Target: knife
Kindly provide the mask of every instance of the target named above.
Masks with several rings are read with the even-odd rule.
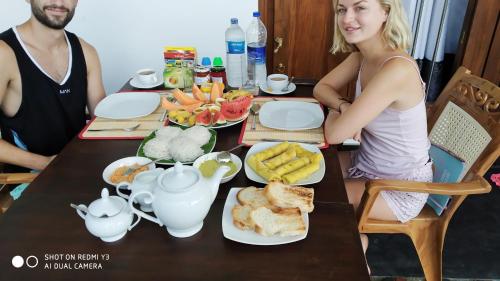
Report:
[[[261,140],[261,141],[278,142],[282,142],[286,141],[302,143],[311,144],[320,144],[324,143],[320,141],[300,140],[288,140],[278,139],[268,138],[264,138],[259,140]]]

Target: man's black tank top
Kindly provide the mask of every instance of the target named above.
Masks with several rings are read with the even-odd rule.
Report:
[[[69,49],[71,58],[68,67],[69,71],[61,85],[53,80],[38,67],[27,53],[13,29],[10,29],[0,34],[0,39],[9,45],[15,53],[22,83],[22,102],[18,111],[13,117],[7,117],[0,109],[0,126],[3,140],[16,145],[15,134],[26,147],[27,151],[47,156],[58,154],[62,149],[85,125],[85,112],[87,92],[87,68],[82,48],[76,35],[66,31],[66,35],[70,45]]]

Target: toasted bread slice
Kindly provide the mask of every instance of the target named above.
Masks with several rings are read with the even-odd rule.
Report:
[[[260,207],[250,212],[250,219],[254,225],[256,233],[266,236],[271,236],[277,234],[281,236],[288,236],[305,234],[306,230],[306,227],[302,217],[300,209],[298,208],[281,209],[276,212],[264,207]]]
[[[262,188],[257,188],[252,186],[250,187],[244,188],[240,190],[237,194],[237,198],[238,202],[242,205],[248,205],[252,207],[254,209],[262,206],[266,207],[270,209],[275,209],[268,200],[264,194],[264,189]]]
[[[254,230],[254,226],[252,221],[250,219],[250,212],[254,209],[248,205],[240,205],[236,204],[233,208],[232,210],[233,224],[238,228],[242,230]]]
[[[270,182],[264,189],[264,194],[271,204],[277,207],[284,208],[291,208],[298,207],[301,211],[309,213],[313,211],[314,207],[313,203],[314,195],[314,188],[306,188],[299,186],[292,186],[284,184],[280,182]]]

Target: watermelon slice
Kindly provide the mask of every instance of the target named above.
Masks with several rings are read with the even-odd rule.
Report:
[[[210,124],[211,118],[211,114],[212,114],[209,109],[207,109],[202,112],[196,115],[195,123],[198,125],[209,126]]]
[[[250,107],[251,107],[251,103],[252,101],[251,97],[246,96],[242,96],[232,101],[228,101],[221,103],[221,110],[222,116],[223,114],[227,121],[237,121],[242,119],[247,114]]]
[[[226,118],[221,112],[217,111],[213,112],[213,122],[216,124],[220,125],[225,124],[227,123]]]

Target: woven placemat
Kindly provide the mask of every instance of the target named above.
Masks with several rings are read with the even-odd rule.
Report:
[[[81,139],[142,139],[147,136],[153,131],[166,124],[168,120],[165,113],[165,109],[161,107],[161,102],[157,109],[152,113],[143,117],[119,120],[96,117],[90,121],[84,129],[80,132],[79,137]],[[134,126],[139,123],[139,127],[133,131],[127,131],[120,129],[116,130],[96,131],[87,131],[90,129],[121,128],[126,128]],[[164,91],[158,92],[161,96],[167,96],[170,92]]]
[[[321,148],[325,148],[329,146],[325,140],[323,126],[313,129],[294,131],[280,130],[264,127],[259,121],[258,115],[256,116],[250,113],[242,129],[239,140],[239,143],[244,143],[250,145],[265,141],[289,141],[306,143],[310,143],[316,145]],[[279,97],[281,98],[267,97],[256,97],[253,102],[262,105],[267,102],[276,100],[280,101],[284,101],[288,100],[293,101],[301,101],[319,103],[315,98],[303,98],[293,97],[287,98]],[[255,131],[251,128],[254,121],[255,118]]]

